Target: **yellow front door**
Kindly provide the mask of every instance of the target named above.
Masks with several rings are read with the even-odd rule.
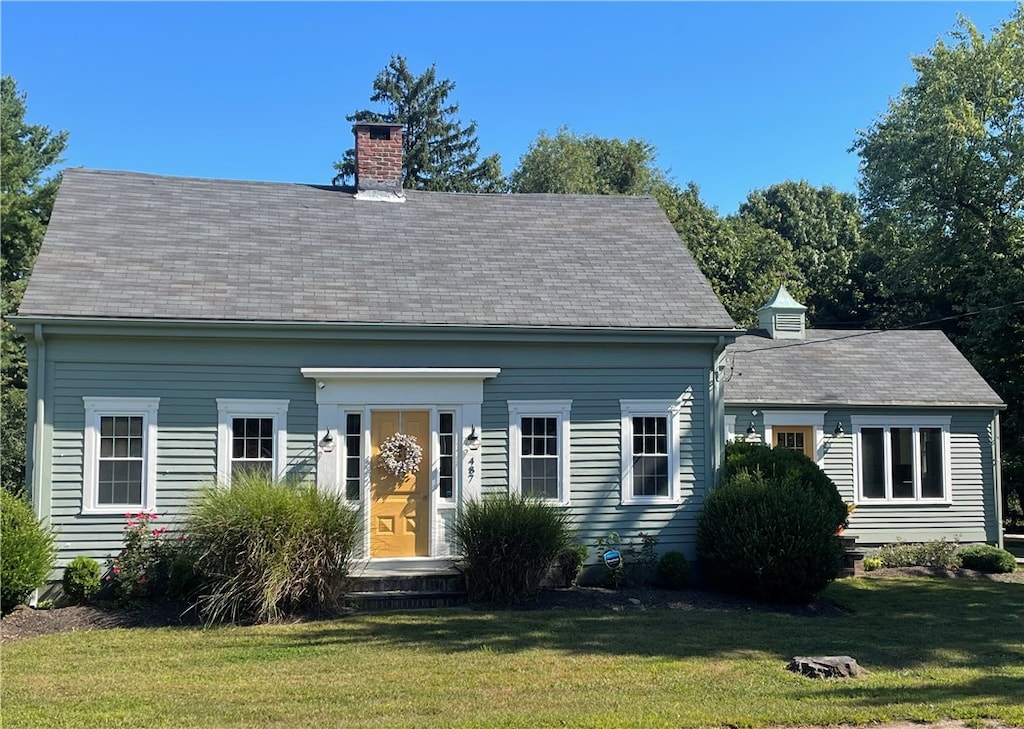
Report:
[[[408,557],[429,555],[429,490],[430,468],[430,413],[426,411],[373,411],[371,418],[371,437],[372,459],[370,531],[370,557]],[[395,433],[403,433],[414,437],[424,452],[418,472],[397,476],[383,468],[380,461],[380,445]]]
[[[776,426],[774,430],[775,447],[799,451],[811,459],[815,461],[815,447],[812,426]]]

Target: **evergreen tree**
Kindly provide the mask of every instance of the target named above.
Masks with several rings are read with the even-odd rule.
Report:
[[[496,153],[480,161],[476,122],[463,126],[457,118],[459,105],[448,100],[455,87],[454,81],[436,78],[436,67],[432,64],[422,75],[416,76],[409,70],[406,58],[395,55],[372,83],[374,92],[369,101],[383,105],[383,111],[366,109],[357,111],[345,118],[350,122],[385,122],[403,124],[403,187],[409,189],[455,192],[498,192],[506,190],[499,157]],[[348,149],[341,160],[333,165],[338,174],[333,179],[334,184],[341,184],[355,177],[355,149]]]
[[[25,420],[27,369],[24,340],[6,319],[17,310],[42,240],[59,184],[59,175],[53,174],[52,167],[60,162],[67,142],[67,132],[52,133],[47,126],[26,124],[25,93],[19,93],[14,77],[3,76],[0,82],[0,218],[0,304],[2,308],[2,361],[0,365],[0,477],[3,487],[16,493],[24,488],[25,464]]]

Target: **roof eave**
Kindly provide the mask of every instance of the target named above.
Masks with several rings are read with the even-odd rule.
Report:
[[[517,336],[588,336],[597,338],[642,337],[670,339],[705,340],[716,343],[723,337],[729,342],[743,334],[743,330],[731,328],[622,327],[518,325],[482,325],[435,323],[323,322],[295,320],[241,320],[122,318],[116,317],[80,317],[25,314],[8,318],[22,332],[30,331],[36,324],[63,331],[107,330],[112,333],[121,328],[147,328],[160,330],[179,329],[206,330],[221,332],[232,330],[243,336],[245,332],[254,333],[258,331],[281,332],[338,332],[387,333],[401,332],[445,336],[500,335]]]
[[[883,401],[867,401],[853,400],[845,401],[829,400],[783,401],[758,398],[741,399],[737,398],[731,398],[726,395],[724,403],[728,406],[743,406],[747,405],[770,406],[782,408],[802,408],[815,407],[828,408],[851,407],[883,407],[921,408],[948,409],[952,408],[963,409],[995,409],[1004,410],[1008,407],[1003,401],[988,402],[978,401],[970,402],[900,401],[895,400]]]

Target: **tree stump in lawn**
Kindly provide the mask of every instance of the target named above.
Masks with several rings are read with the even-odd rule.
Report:
[[[787,666],[787,670],[793,671],[812,678],[845,678],[858,676],[867,673],[867,670],[860,666],[855,659],[849,656],[819,656],[813,657],[795,656]]]

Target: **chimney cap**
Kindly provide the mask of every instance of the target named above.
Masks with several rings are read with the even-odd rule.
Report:
[[[354,124],[354,128],[367,128],[371,127],[380,128],[399,129],[403,127],[403,124],[395,122],[379,122],[366,121],[362,122],[357,122]]]

